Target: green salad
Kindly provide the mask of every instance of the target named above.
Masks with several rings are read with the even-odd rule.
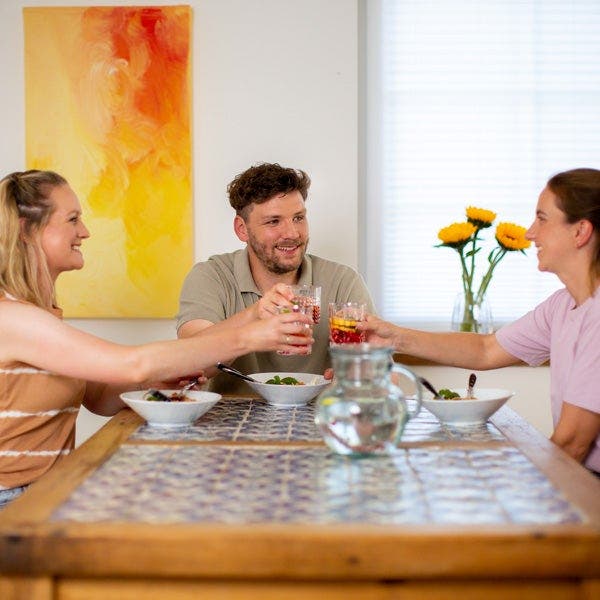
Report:
[[[281,378],[278,374],[273,377],[265,382],[266,384],[285,385],[304,385],[304,382],[300,381],[295,378],[290,376]]]
[[[459,394],[449,389],[445,388],[444,389],[440,389],[438,392],[440,396],[444,399],[453,399],[458,398],[461,396]]]

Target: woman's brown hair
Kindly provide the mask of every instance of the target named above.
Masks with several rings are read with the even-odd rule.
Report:
[[[588,220],[592,225],[595,232],[595,244],[594,255],[590,270],[590,274],[593,284],[600,276],[600,170],[589,168],[579,168],[558,173],[549,179],[547,185],[548,189],[558,198],[558,207],[564,212],[569,223],[574,223],[581,220]]]

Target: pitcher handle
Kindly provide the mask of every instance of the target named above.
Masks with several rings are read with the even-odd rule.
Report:
[[[420,412],[422,404],[422,387],[418,377],[415,373],[403,365],[397,363],[393,363],[391,368],[392,372],[400,373],[404,375],[414,382],[416,390],[416,407],[412,412],[407,405],[408,416],[410,420]],[[395,388],[402,389],[395,384],[393,384]],[[401,396],[405,397],[403,392]]]

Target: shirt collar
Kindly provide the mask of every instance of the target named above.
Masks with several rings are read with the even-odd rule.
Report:
[[[234,274],[235,278],[238,283],[241,292],[251,292],[256,294],[262,296],[254,280],[250,269],[248,253],[246,248],[235,253],[234,261]],[[298,284],[304,284],[311,285],[313,276],[312,271],[312,261],[309,254],[304,256],[300,269]]]
[[[242,250],[240,250],[235,253],[234,262],[234,277],[239,286],[241,292],[252,292],[260,296],[262,295],[257,287],[256,283],[255,283],[250,269],[248,253],[246,247]]]

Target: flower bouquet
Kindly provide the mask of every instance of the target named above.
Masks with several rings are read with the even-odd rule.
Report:
[[[526,228],[512,223],[502,222],[497,225],[495,235],[497,245],[488,256],[488,267],[478,286],[474,291],[475,261],[476,256],[481,250],[479,233],[483,229],[489,228],[497,216],[493,211],[469,206],[466,210],[467,222],[455,223],[441,229],[438,233],[438,238],[443,242],[437,247],[448,247],[456,250],[460,258],[462,270],[462,288],[460,313],[452,320],[457,322],[456,330],[481,333],[484,325],[478,317],[478,313],[486,299],[486,293],[490,283],[495,269],[507,252],[518,251],[523,253],[530,245],[530,241],[525,238]]]

